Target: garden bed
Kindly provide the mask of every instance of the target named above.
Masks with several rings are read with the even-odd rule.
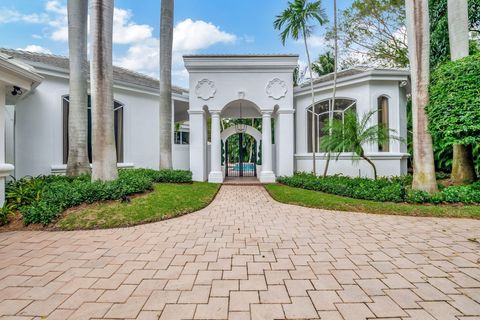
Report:
[[[434,217],[467,218],[480,219],[480,205],[475,205],[453,204],[447,205],[396,203],[365,200],[339,196],[322,192],[297,188],[279,184],[272,184],[265,187],[275,201],[283,203],[327,210],[381,214],[411,216]]]
[[[61,215],[64,221],[69,215],[62,215],[69,208],[82,208],[86,210],[92,206],[101,205],[105,206],[121,204],[123,209],[131,210],[132,206],[140,199],[158,200],[163,199],[161,203],[154,201],[152,205],[158,206],[158,212],[161,212],[160,216],[152,213],[154,206],[148,215],[135,214],[135,209],[128,213],[136,218],[125,216],[117,222],[112,222],[113,218],[97,225],[93,223],[77,227],[82,228],[99,228],[130,225],[159,220],[166,216],[175,215],[190,212],[208,204],[215,195],[217,186],[212,189],[204,187],[200,184],[193,184],[191,172],[170,170],[128,169],[119,171],[119,177],[116,181],[104,182],[91,182],[90,176],[83,176],[74,178],[62,176],[44,176],[33,178],[26,178],[8,183],[6,194],[7,201],[3,209],[3,221],[12,220],[13,225],[1,228],[7,230],[19,225],[19,216],[24,226],[35,225],[26,229],[38,229],[38,225],[52,227],[58,220]],[[171,207],[171,211],[167,211],[171,201],[177,204],[180,200],[174,198],[175,193],[182,197],[186,198],[185,206]],[[152,192],[153,193],[140,197],[134,196]],[[206,191],[197,193],[197,189]],[[71,225],[76,225],[72,221]],[[158,192],[162,193],[159,197]]]
[[[469,185],[453,186],[447,186],[439,185],[440,191],[432,195],[424,192],[411,189],[411,176],[400,177],[396,178],[381,178],[377,180],[373,180],[364,178],[353,178],[342,176],[317,177],[311,174],[303,173],[299,173],[291,177],[279,177],[278,182],[287,186],[337,195],[357,199],[387,202],[423,204],[427,203],[438,204],[451,204],[458,203],[471,205],[480,204],[480,182]]]

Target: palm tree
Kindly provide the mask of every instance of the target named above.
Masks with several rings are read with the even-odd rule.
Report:
[[[448,16],[450,52],[452,61],[463,58],[469,55],[469,30],[468,7],[468,0],[448,0]],[[463,183],[467,181],[475,181],[477,177],[474,166],[471,146],[456,144],[453,147],[453,158],[451,180],[455,183]]]
[[[317,59],[312,65],[312,69],[316,74],[320,76],[329,74],[334,72],[335,68],[335,61],[334,54],[331,53],[333,52],[328,51],[327,52],[319,55]]]
[[[173,33],[174,4],[174,0],[161,0],[160,42],[160,117],[159,121],[160,133],[160,169],[172,169],[172,81],[171,73],[172,67]]]
[[[428,90],[430,75],[430,30],[428,0],[406,0],[407,31],[408,39],[409,58],[411,70],[412,96],[414,161],[413,189],[424,191],[429,193],[433,193],[438,191],[436,179],[434,162],[432,138],[428,131],[428,120],[426,115],[425,108],[429,101],[429,95]]]
[[[77,176],[91,173],[88,155],[88,84],[87,80],[88,68],[87,47],[88,37],[87,33],[88,9],[88,0],[68,0],[68,25],[70,77],[69,75],[70,87],[69,101],[68,122],[68,153],[67,170],[66,172],[68,176]]]
[[[321,7],[321,0],[310,2],[307,0],[293,0],[293,2],[288,2],[288,7],[281,14],[277,16],[274,22],[274,28],[280,31],[281,39],[284,46],[288,38],[290,37],[294,40],[299,40],[302,36],[307,57],[309,73],[310,73],[310,84],[312,103],[312,144],[313,172],[316,176],[315,137],[315,113],[314,115],[315,102],[312,66],[308,47],[307,38],[313,33],[313,25],[309,23],[313,20],[317,22],[321,25],[327,24],[327,18],[325,12]]]
[[[334,71],[333,90],[332,99],[331,103],[329,107],[329,122],[331,123],[333,120],[333,113],[335,108],[336,94],[337,87],[338,67],[338,33],[337,10],[337,2],[338,1],[334,0],[333,5],[334,3],[334,31],[333,29],[334,35]],[[326,163],[323,176],[326,177],[328,173],[328,170],[331,157],[331,151],[327,148],[327,156]]]
[[[365,155],[364,145],[373,144],[385,143],[391,140],[401,140],[401,138],[395,135],[396,131],[377,125],[369,126],[373,117],[376,113],[376,111],[365,113],[359,121],[354,111],[347,111],[344,116],[344,119],[335,119],[327,121],[324,128],[325,136],[321,142],[322,147],[334,153],[337,153],[337,160],[342,152],[352,152],[359,157],[351,159],[354,161],[360,159],[364,160],[372,166],[375,181],[377,178],[377,170],[375,164]]]
[[[91,66],[92,126],[92,145],[93,149],[92,180],[98,180],[107,181],[117,179],[118,175],[116,150],[114,130],[113,87],[112,44],[113,26],[114,0],[91,0],[91,49],[92,53]]]

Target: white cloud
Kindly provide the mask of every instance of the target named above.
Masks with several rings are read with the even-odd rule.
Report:
[[[174,32],[174,38],[173,43],[174,51],[190,52],[207,48],[218,43],[233,43],[238,39],[235,35],[219,30],[221,29],[211,23],[200,20],[194,21],[191,19],[187,19],[175,25]]]
[[[312,35],[307,39],[308,45],[312,47],[313,48],[323,48],[327,46],[328,44],[328,42],[324,37],[320,36]]]
[[[144,24],[142,25],[137,24],[131,21],[132,15],[131,11],[118,8],[115,8],[114,13],[113,35],[113,39],[114,43],[119,44],[129,44],[134,43],[148,39],[152,37],[153,27]]]
[[[19,48],[16,50],[21,50],[25,51],[34,52],[38,53],[51,54],[51,51],[48,49],[38,45],[29,45],[24,48]]]
[[[48,16],[44,14],[22,14],[16,10],[4,8],[0,8],[0,24],[20,22],[35,24],[40,24],[48,22]]]
[[[227,44],[234,43],[238,38],[236,35],[225,32],[211,23],[199,20],[186,19],[178,23],[174,28],[173,43],[173,57],[172,76],[175,83],[186,86],[188,78],[188,73],[184,67],[183,58],[183,54],[192,54],[216,44],[222,43]],[[159,39],[151,36],[147,39],[134,43],[127,51],[126,55],[115,59],[115,63],[120,66],[150,75],[154,77],[158,77],[159,63]]]

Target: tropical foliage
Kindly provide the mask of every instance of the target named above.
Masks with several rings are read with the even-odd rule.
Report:
[[[411,189],[412,177],[410,176],[394,178],[381,178],[374,180],[363,178],[353,178],[341,176],[318,177],[305,173],[299,173],[292,177],[280,177],[279,182],[288,186],[310,190],[319,191],[327,193],[359,199],[387,202],[429,203],[439,204],[446,203],[480,204],[480,182],[475,183],[467,186],[461,186],[441,187],[441,191],[432,195],[425,192]]]
[[[377,178],[377,170],[375,165],[365,153],[364,146],[370,144],[383,144],[393,140],[400,140],[395,131],[376,124],[372,125],[372,117],[376,115],[376,111],[372,111],[365,114],[359,119],[354,111],[347,111],[343,119],[335,119],[326,122],[323,128],[325,135],[321,140],[321,149],[328,150],[333,153],[337,153],[337,160],[342,152],[353,152],[357,157],[351,158],[355,161],[361,159],[367,161],[373,170],[375,181]]]
[[[92,182],[90,176],[86,175],[78,177],[50,176],[42,176],[34,178],[25,178],[11,182],[7,185],[6,194],[7,207],[13,210],[19,210],[23,216],[23,220],[26,225],[34,223],[38,223],[46,225],[54,221],[65,209],[85,203],[93,203],[99,201],[123,199],[127,201],[130,195],[152,190],[154,183],[190,183],[192,179],[191,172],[167,170],[159,171],[147,169],[120,170],[119,179],[110,182],[96,181]]]
[[[303,39],[305,50],[307,56],[308,68],[310,76],[310,90],[312,101],[312,106],[315,105],[315,101],[313,83],[313,71],[307,39],[311,36],[315,26],[313,23],[317,22],[320,26],[327,23],[327,18],[324,10],[321,6],[321,1],[318,0],[311,2],[307,0],[293,0],[293,2],[288,2],[288,7],[281,14],[277,16],[274,22],[275,29],[279,30],[282,43],[284,46],[288,38],[295,40]],[[315,134],[312,129],[312,168],[313,172],[316,172],[316,161],[314,148]],[[312,117],[312,127],[314,127],[314,117]]]
[[[377,65],[393,67],[406,67],[408,64],[408,53],[405,24],[405,0],[354,0],[351,6],[341,12],[339,26],[338,24],[339,38],[342,44],[342,55],[343,65],[353,65],[365,62]],[[333,39],[333,29],[327,35],[327,39]]]
[[[332,73],[335,71],[335,60],[334,55],[332,52],[328,51],[326,53],[322,54],[319,55],[317,59],[312,65],[312,69],[316,74],[320,76]]]

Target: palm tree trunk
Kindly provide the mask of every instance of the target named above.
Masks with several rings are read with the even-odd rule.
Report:
[[[312,139],[312,158],[313,164],[312,169],[312,173],[316,176],[317,171],[316,170],[316,145],[315,141],[316,136],[315,123],[315,100],[314,91],[313,76],[310,56],[308,48],[306,32],[305,33],[305,28],[303,28],[303,36],[306,53],[310,78],[310,84],[312,103],[312,120],[311,124],[312,132],[311,131]]]
[[[70,70],[69,83],[70,87],[68,119],[68,153],[67,170],[66,172],[68,176],[77,176],[91,173],[88,155],[88,84],[87,80],[88,70],[87,45],[88,39],[87,31],[88,19],[88,0],[68,0],[68,26],[69,48],[69,60]]]
[[[116,150],[114,130],[113,89],[112,41],[114,4],[114,0],[91,0],[91,44],[92,48],[91,73],[92,119],[93,164],[92,165],[92,180],[108,181],[117,179],[118,175]]]
[[[337,12],[337,2],[338,1],[334,0],[333,4],[334,8],[334,74],[333,89],[332,100],[329,112],[329,123],[331,127],[333,119],[333,111],[335,107],[336,93],[337,88],[338,66],[338,35]],[[328,153],[324,173],[324,177],[326,177],[328,173],[328,170],[331,157],[331,151],[327,150]]]
[[[430,76],[429,58],[430,52],[430,26],[429,19],[428,0],[406,0],[407,29],[409,52],[409,57],[411,69],[413,113],[413,132],[414,160],[413,189],[420,190],[430,193],[438,192],[438,187],[436,182],[432,138],[428,131],[428,120],[426,115],[425,108],[429,100],[428,88]]]
[[[371,166],[373,170],[374,175],[374,179],[377,180],[377,170],[375,165],[369,158],[365,156],[364,152],[362,152],[361,157],[363,159],[368,162]]]
[[[172,169],[172,134],[171,130],[172,116],[172,78],[171,74],[172,66],[173,34],[174,6],[174,0],[161,0],[160,42],[160,117],[159,121],[160,135],[160,169]]]
[[[468,4],[468,0],[448,0],[448,15],[449,37],[451,57],[452,61],[463,58],[469,55],[469,37]],[[451,178],[452,182],[459,184],[475,181],[477,177],[475,171],[472,153],[468,151],[468,146],[460,145],[457,144],[453,146],[453,160]]]

